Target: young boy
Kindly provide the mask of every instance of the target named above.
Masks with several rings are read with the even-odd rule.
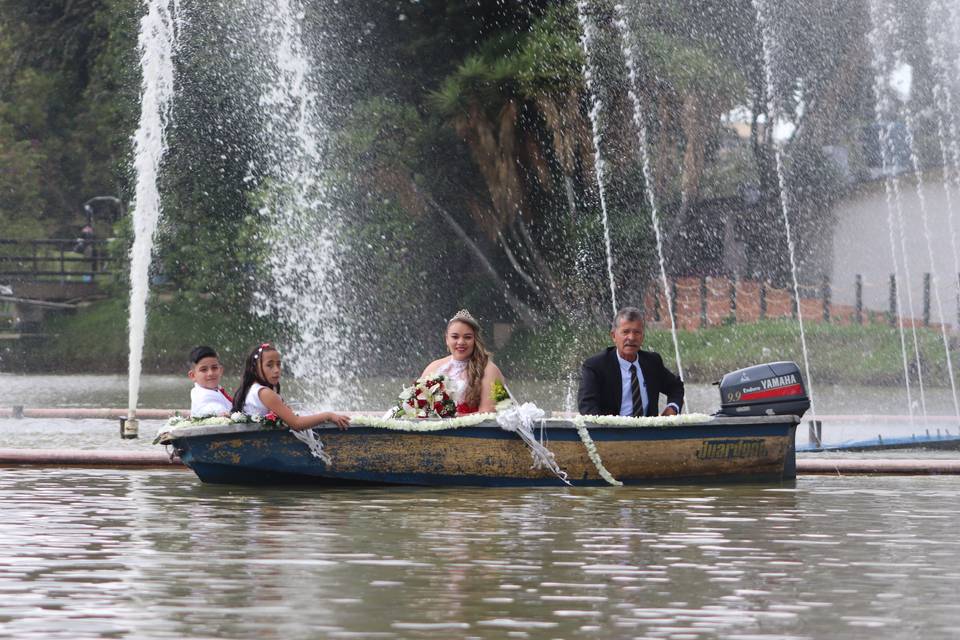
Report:
[[[191,367],[187,375],[195,383],[191,393],[191,408],[190,412],[192,418],[227,415],[231,414],[232,399],[220,384],[223,373],[223,367],[216,352],[209,346],[198,346],[191,351],[190,356]]]

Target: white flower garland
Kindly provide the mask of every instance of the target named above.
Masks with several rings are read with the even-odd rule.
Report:
[[[589,421],[598,425],[640,427],[666,427],[705,422],[711,419],[709,415],[697,413],[668,416],[637,417],[604,415],[580,415],[572,420],[576,423],[576,418]]]
[[[474,426],[488,420],[496,420],[496,413],[474,413],[462,417],[427,420],[413,420],[364,416],[351,417],[350,425],[369,427],[408,432],[430,432]]]
[[[475,413],[460,417],[428,420],[397,419],[368,416],[355,416],[351,418],[351,425],[362,426],[408,432],[428,432],[474,426],[488,420],[496,420],[497,413]],[[640,417],[616,416],[577,416],[581,421],[586,420],[596,424],[614,426],[637,427],[659,427],[676,426],[707,421],[711,418],[704,414],[684,414],[675,416]],[[189,418],[178,414],[170,418],[165,425],[169,428],[204,426],[221,426],[238,423],[263,423],[263,416],[255,415],[250,416],[236,411],[229,416],[214,416],[203,418]]]
[[[588,456],[603,479],[609,484],[613,486],[623,486],[622,482],[615,479],[604,466],[594,443],[585,425],[584,416],[577,415],[571,420],[576,427],[580,438],[586,449]],[[639,418],[631,418],[635,420]]]
[[[165,426],[172,429],[179,427],[204,426],[219,426],[231,424],[235,422],[231,417],[223,416],[213,416],[195,419],[177,415],[170,417]]]
[[[187,417],[177,414],[169,418],[165,426],[171,429],[182,427],[209,426],[222,426],[231,424],[264,423],[264,417],[259,415],[250,415],[239,412],[234,412],[228,416],[211,416],[200,418]]]
[[[276,428],[276,424],[268,424],[264,417],[256,414],[250,415],[239,412],[234,412],[228,416],[212,416],[200,418],[185,417],[178,413],[168,419],[164,427],[158,430],[154,444],[160,443],[170,434],[180,428],[186,428],[202,426],[225,426],[233,424],[258,424],[263,425],[267,428]]]

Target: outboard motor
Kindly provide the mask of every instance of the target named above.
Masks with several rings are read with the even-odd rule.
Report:
[[[724,416],[751,416],[794,415],[801,417],[811,405],[797,364],[793,362],[785,361],[752,366],[726,374],[719,383],[721,398],[721,408],[717,415]]]

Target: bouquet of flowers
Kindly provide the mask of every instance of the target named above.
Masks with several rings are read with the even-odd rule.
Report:
[[[447,418],[456,416],[456,404],[446,390],[443,375],[435,375],[417,379],[412,386],[406,388],[400,393],[397,406],[392,414],[392,418]]]

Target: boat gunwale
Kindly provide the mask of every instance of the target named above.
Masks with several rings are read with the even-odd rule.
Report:
[[[786,422],[797,425],[803,420],[797,415],[779,415],[777,416],[712,416],[702,421],[663,425],[633,425],[600,423],[590,421],[588,416],[584,416],[584,425],[589,429],[635,430],[674,430],[682,428],[692,428],[752,425],[781,424]],[[163,433],[161,443],[174,441],[178,439],[205,436],[263,432],[276,432],[289,430],[266,427],[257,423],[232,423],[224,425],[204,425],[177,427],[170,431]],[[353,429],[371,429],[399,434],[414,434],[419,435],[444,434],[466,428],[503,430],[494,418],[467,426],[452,426],[447,429],[411,430],[382,428],[366,425],[356,425]],[[578,426],[569,418],[546,418],[542,420],[551,429],[577,430]],[[337,426],[331,423],[323,423],[312,428],[316,430],[330,432],[340,430]],[[409,422],[436,424],[443,421],[434,419]]]

